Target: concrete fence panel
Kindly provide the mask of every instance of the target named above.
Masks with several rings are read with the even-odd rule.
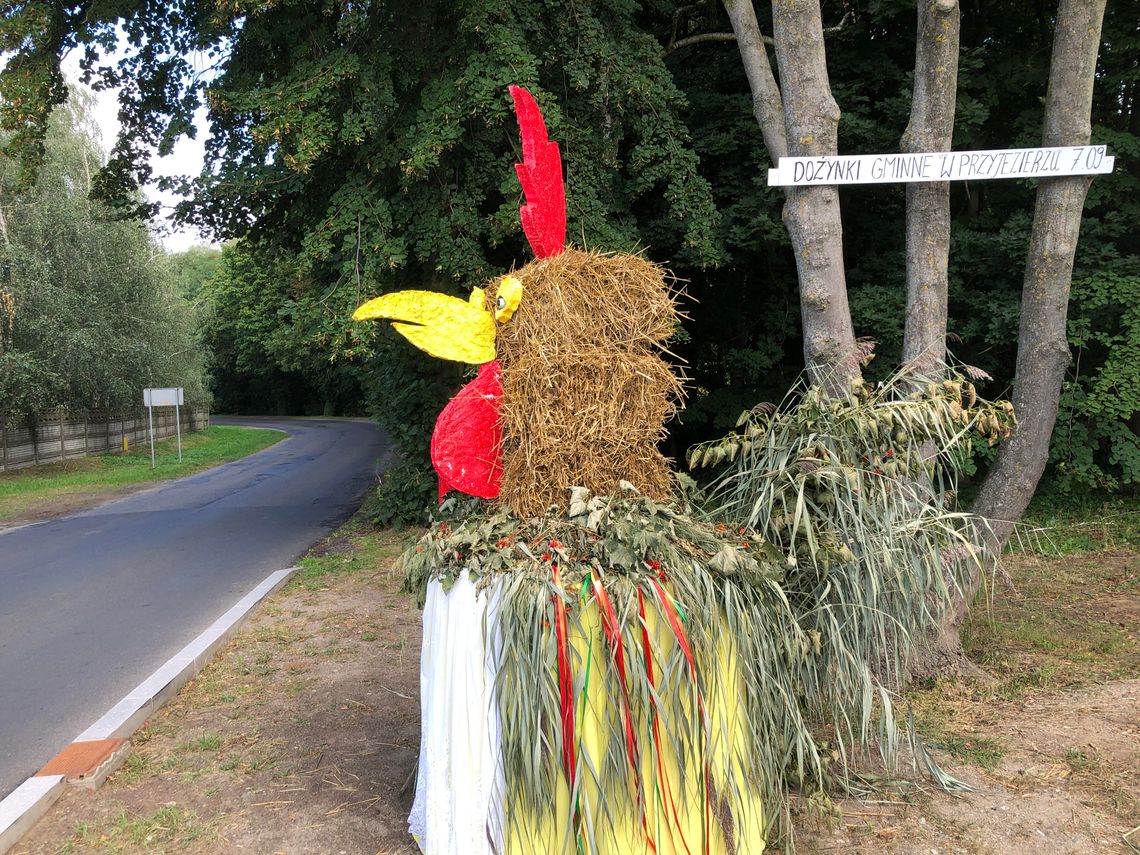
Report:
[[[145,410],[137,413],[108,413],[96,409],[79,415],[56,411],[39,415],[23,426],[6,428],[0,419],[0,472],[96,454],[121,452],[125,445],[131,449],[148,443],[148,420]],[[185,434],[202,430],[210,425],[209,411],[181,409],[180,413],[181,431]],[[154,425],[156,440],[173,436],[177,433],[174,412],[164,409],[155,411]]]

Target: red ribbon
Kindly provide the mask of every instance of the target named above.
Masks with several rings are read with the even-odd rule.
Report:
[[[627,754],[631,768],[637,795],[637,803],[645,838],[651,850],[656,853],[657,849],[649,829],[644,800],[636,735],[633,728],[623,641],[614,609],[606,591],[600,581],[591,574],[591,580],[602,617],[603,629],[606,640],[613,652],[619,677],[622,699],[621,714],[624,726]]]
[[[562,752],[564,768],[572,798],[576,779],[576,749],[573,689],[573,677],[570,664],[566,606],[560,593],[555,594],[555,625],[559,680],[562,732],[563,736]],[[553,581],[556,587],[561,588],[561,584],[557,564],[552,564]]]
[[[662,757],[659,716],[655,700],[656,688],[653,664],[652,648],[648,632],[643,594],[639,585],[637,590],[640,621],[642,629],[643,647],[648,681],[651,688],[650,700],[652,711],[652,732],[654,743],[657,773],[660,788],[663,792],[667,807],[671,810],[675,826],[687,855],[691,855],[672,793],[665,775]]]
[[[655,589],[676,638],[687,661],[701,719],[702,743],[707,739],[707,713],[700,688],[699,676],[694,655],[677,608],[671,596],[657,579],[650,577],[650,582]],[[703,808],[704,843],[703,852],[708,855],[710,842],[710,818],[711,812],[709,784],[710,770],[706,756],[703,765],[703,786],[705,798]],[[639,587],[639,601],[642,593]]]

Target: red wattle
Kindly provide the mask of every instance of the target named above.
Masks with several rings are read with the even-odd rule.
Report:
[[[501,482],[501,452],[502,436],[501,403],[502,399],[501,364],[494,360],[480,366],[477,377],[461,389],[449,402],[438,417],[431,442],[431,458],[439,477],[439,501],[452,489],[488,500],[499,496]]]

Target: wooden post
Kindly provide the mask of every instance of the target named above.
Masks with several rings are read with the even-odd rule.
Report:
[[[84,430],[83,434],[84,442],[84,457],[88,456],[89,452],[88,437],[88,426],[89,418],[88,411],[84,410],[84,422],[83,426]]]
[[[6,422],[0,422],[0,449],[2,449],[2,457],[0,457],[0,471],[7,471],[7,437]]]
[[[60,440],[60,459],[62,463],[66,458],[65,437],[65,429],[66,413],[61,407],[58,411]]]

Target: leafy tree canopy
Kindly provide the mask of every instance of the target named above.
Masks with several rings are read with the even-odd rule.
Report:
[[[149,386],[184,386],[189,404],[208,404],[204,368],[190,307],[176,289],[173,270],[143,223],[115,220],[104,206],[88,198],[93,176],[103,157],[90,134],[90,121],[81,101],[71,107],[54,111],[48,127],[39,182],[31,193],[14,194],[18,180],[12,163],[0,160],[0,418],[15,420],[59,406],[71,408],[140,408],[142,388]]]
[[[349,324],[348,313],[360,299],[397,287],[428,287],[459,292],[530,257],[519,228],[518,144],[506,86],[518,82],[534,91],[565,154],[571,240],[607,250],[641,249],[672,266],[693,299],[675,349],[686,361],[692,393],[672,451],[721,431],[756,400],[781,398],[802,365],[795,266],[780,215],[783,193],[765,186],[767,162],[738,53],[731,41],[687,39],[729,29],[717,3],[609,0],[569,7],[540,0],[474,0],[468,3],[307,0],[176,0],[160,5],[131,0],[16,0],[2,14],[0,49],[14,52],[0,79],[9,152],[34,168],[50,108],[66,95],[57,57],[77,48],[95,85],[120,85],[124,132],[95,185],[103,196],[130,210],[136,185],[150,176],[145,157],[193,130],[192,115],[199,102],[210,108],[206,166],[177,215],[222,239],[243,238],[243,264],[226,264],[233,289],[269,321],[275,363],[285,372],[373,364],[358,379],[369,408],[398,433],[409,463],[407,483],[422,483],[426,436],[443,395],[459,381],[458,371],[429,366],[384,328]],[[1072,342],[1078,353],[1054,442],[1055,475],[1063,485],[1135,485],[1139,389],[1127,355],[1138,329],[1127,309],[1140,271],[1135,223],[1140,217],[1140,3],[1128,0],[1108,8],[1093,111],[1093,141],[1107,143],[1118,158],[1114,175],[1097,177],[1089,194],[1075,276]],[[994,375],[989,397],[1000,397],[1012,379],[1020,290],[1033,203],[1034,181],[952,185],[950,347],[955,356]],[[999,148],[1039,144],[1055,6],[1002,1],[964,4],[955,148]],[[862,0],[824,6],[830,78],[841,110],[840,151],[851,153],[895,151],[907,123],[914,56],[915,10],[912,0]],[[843,188],[845,255],[856,331],[876,340],[883,374],[898,362],[904,318],[904,193],[902,185]],[[213,315],[238,340],[233,311]],[[114,64],[101,59],[119,40],[126,58]],[[757,5],[762,30],[772,32],[762,4]]]

